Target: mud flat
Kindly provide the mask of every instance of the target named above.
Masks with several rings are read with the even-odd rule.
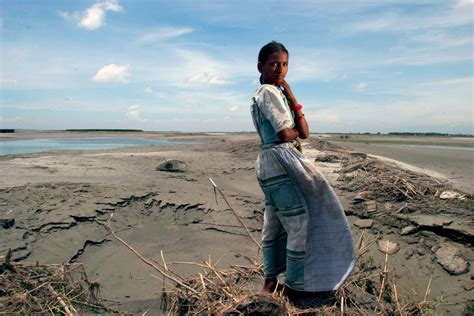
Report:
[[[200,271],[199,267],[182,262],[219,261],[219,266],[224,268],[232,264],[248,265],[259,253],[233,214],[221,199],[217,201],[209,178],[213,179],[258,240],[263,220],[263,196],[255,178],[254,164],[258,149],[256,134],[200,134],[196,135],[174,134],[150,134],[150,137],[166,137],[204,141],[200,144],[118,149],[98,151],[80,151],[14,155],[0,158],[0,213],[14,217],[16,223],[10,228],[0,228],[0,256],[12,249],[12,260],[47,263],[82,262],[90,278],[100,284],[100,295],[114,308],[135,313],[159,313],[161,289],[170,290],[174,285],[162,281],[159,275],[113,238],[105,225],[113,213],[112,224],[116,233],[146,257],[162,262],[161,250],[169,266],[179,274],[191,276]],[[430,300],[443,298],[437,308],[441,312],[460,312],[467,301],[472,298],[473,280],[472,263],[474,259],[472,244],[472,198],[441,200],[435,193],[396,200],[376,192],[362,200],[355,199],[358,193],[367,190],[347,168],[346,150],[313,139],[305,144],[306,152],[312,159],[332,153],[337,157],[331,161],[318,162],[319,167],[336,188],[352,225],[355,242],[371,240],[364,255],[376,267],[383,267],[386,255],[378,249],[377,240],[389,240],[398,244],[399,250],[388,258],[401,295],[415,300],[423,298],[427,285],[431,283]],[[448,271],[438,256],[446,243],[455,248],[468,266],[467,271]],[[186,165],[184,172],[157,171],[157,165],[169,159],[184,161]],[[374,200],[376,211],[369,212],[367,206]],[[372,225],[361,225],[360,219],[372,220]],[[390,165],[389,169],[397,175],[397,167]]]

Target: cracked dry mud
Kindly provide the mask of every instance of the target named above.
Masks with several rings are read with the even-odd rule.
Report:
[[[216,200],[209,178],[214,180],[258,240],[262,224],[263,196],[255,178],[254,164],[258,149],[256,137],[245,135],[207,136],[204,143],[197,145],[178,145],[166,148],[151,147],[91,152],[64,152],[23,155],[0,158],[0,211],[15,217],[15,225],[9,229],[0,228],[0,255],[4,255],[10,247],[13,252],[13,259],[49,263],[82,261],[92,281],[100,283],[102,296],[115,307],[137,313],[147,310],[157,311],[163,283],[159,276],[110,235],[105,224],[113,212],[112,224],[117,234],[148,258],[161,261],[161,249],[168,263],[180,274],[193,274],[200,269],[193,266],[173,262],[200,262],[204,260],[220,261],[222,267],[231,264],[248,264],[248,259],[259,255],[255,246],[249,239],[232,213],[221,199]],[[355,193],[348,190],[337,190],[351,223],[361,219],[373,219],[370,229],[352,225],[354,240],[375,236],[395,242],[400,246],[400,250],[389,258],[389,266],[394,269],[400,293],[412,294],[412,289],[422,297],[431,277],[431,298],[442,295],[448,304],[439,306],[441,311],[458,312],[462,306],[456,303],[472,297],[473,254],[472,245],[472,201],[435,201],[428,205],[409,203],[402,213],[384,212],[391,209],[397,210],[405,204],[377,201],[377,210],[371,214],[360,204],[352,204]],[[458,249],[460,254],[470,265],[468,272],[458,275],[451,275],[437,262],[435,254],[437,247],[446,241]],[[187,171],[178,174],[156,171],[156,166],[167,159],[177,159],[187,162]],[[340,162],[317,162],[322,171],[335,187],[340,184],[338,171],[341,167]],[[367,254],[379,265],[383,265],[385,255],[379,251],[375,242]],[[313,159],[320,154],[321,144],[308,142],[305,153]],[[442,225],[433,225],[433,221],[447,219]],[[413,226],[402,234],[403,228]]]

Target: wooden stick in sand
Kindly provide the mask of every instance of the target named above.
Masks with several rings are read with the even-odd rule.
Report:
[[[378,298],[377,299],[377,303],[381,304],[380,303],[381,299],[385,289],[385,285],[388,272],[389,272],[387,268],[388,262],[388,253],[386,253],[385,260],[384,269],[382,272],[382,280]],[[374,314],[377,314],[378,304],[374,311]]]
[[[262,247],[254,238],[251,234],[249,230],[238,214],[236,212],[231,206],[223,193],[220,189],[210,177],[209,179],[210,181],[214,187],[214,189],[218,191],[219,192],[229,208],[230,208],[233,213],[237,218],[246,231],[248,235],[258,247],[260,251],[262,249]]]
[[[394,292],[395,300],[397,306],[397,310],[400,315],[404,315],[403,314],[398,297],[398,294],[395,279],[395,275],[392,275],[392,280]]]
[[[429,293],[430,295],[431,290],[430,285],[431,285],[432,277],[430,277],[425,293],[423,301],[423,303],[429,302],[427,300]]]
[[[182,282],[170,275],[164,272],[161,268],[156,265],[151,261],[142,256],[142,255],[126,242],[122,239],[116,235],[110,223],[113,216],[113,212],[107,222],[107,226],[109,229],[114,238],[121,242],[123,244],[142,260],[144,262],[153,268],[165,277],[166,277],[173,281],[177,284],[187,289],[193,293],[198,295],[198,292],[194,289],[188,286]]]
[[[69,308],[60,295],[54,290],[50,284],[48,284],[48,288],[54,296],[56,299],[64,309],[66,315],[68,316],[72,316],[74,315]]]

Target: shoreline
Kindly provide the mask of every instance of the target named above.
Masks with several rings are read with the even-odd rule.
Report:
[[[448,150],[441,151],[431,147],[434,140],[438,141],[439,145],[449,147],[448,137],[432,137],[428,136],[419,138],[408,136],[404,137],[391,135],[386,138],[396,143],[378,143],[383,137],[374,135],[370,141],[376,141],[372,143],[347,140],[342,141],[338,139],[319,134],[311,134],[310,139],[326,140],[338,145],[366,153],[383,160],[392,162],[406,169],[427,174],[443,181],[448,181],[458,189],[469,194],[474,193],[474,182],[471,178],[474,167],[474,154],[471,150],[455,153]],[[25,132],[9,134],[0,134],[0,145],[2,141],[29,140],[47,138],[72,138],[119,137],[172,140],[178,142],[183,141],[206,142],[210,140],[217,140],[233,136],[242,137],[247,136],[256,138],[256,133],[252,132],[231,133],[211,132],[188,133],[174,132],[100,132],[42,131],[40,132]],[[74,149],[64,150],[52,150],[44,152],[9,154],[0,156],[0,160],[7,159],[13,159],[17,157],[35,157],[39,155],[51,155],[111,152],[136,149],[142,151],[150,151],[157,146],[135,146],[106,149],[98,149],[78,150]],[[473,145],[470,139],[464,139],[463,147]],[[459,137],[452,137],[453,145],[458,145]],[[180,144],[170,144],[158,147],[169,148]],[[399,146],[402,140],[406,140],[407,146]],[[410,146],[413,142],[420,145]],[[427,142],[424,147],[422,142]]]

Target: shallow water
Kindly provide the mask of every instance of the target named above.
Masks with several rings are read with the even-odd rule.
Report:
[[[86,138],[47,138],[22,140],[6,141],[0,142],[0,155],[34,153],[56,150],[90,150],[109,149],[129,147],[148,146],[170,146],[179,142],[161,139],[152,139],[129,137],[88,137]]]

